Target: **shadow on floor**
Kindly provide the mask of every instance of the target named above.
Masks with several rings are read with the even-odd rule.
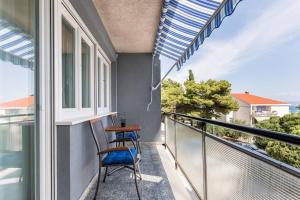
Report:
[[[175,199],[165,171],[160,158],[159,154],[155,145],[146,145],[144,144],[142,148],[142,160],[140,165],[141,169],[142,176],[142,180],[138,181],[139,188],[142,200],[171,200]],[[138,199],[135,187],[134,182],[132,171],[127,169],[123,169],[107,177],[105,183],[101,182],[99,188],[97,200],[131,200]],[[96,184],[94,184],[85,200],[91,200],[94,195]],[[103,174],[102,172],[101,180],[102,182]]]

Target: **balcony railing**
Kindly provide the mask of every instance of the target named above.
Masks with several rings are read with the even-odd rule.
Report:
[[[252,114],[253,117],[270,117],[277,116],[278,114],[278,112],[276,111],[253,111]]]
[[[300,199],[300,170],[289,165],[278,161],[264,154],[233,142],[224,139],[208,132],[207,126],[216,126],[261,137],[265,137],[296,146],[300,146],[300,137],[293,135],[280,133],[259,129],[195,117],[174,113],[165,114],[165,123],[166,137],[165,142],[166,146],[174,157],[176,168],[178,165],[200,199],[208,200],[229,199],[257,199],[261,200],[276,199]],[[190,121],[189,126],[184,122]],[[190,125],[197,124],[197,128]]]

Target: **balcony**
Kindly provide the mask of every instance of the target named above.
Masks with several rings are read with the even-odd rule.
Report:
[[[264,118],[276,116],[278,115],[278,112],[276,111],[252,111],[252,116],[255,117],[266,117]]]
[[[206,128],[211,125],[216,126],[220,126],[259,136],[264,136],[294,145],[299,145],[299,137],[290,135],[274,133],[269,131],[260,130],[247,127],[230,124],[177,114],[169,116],[165,116],[163,125],[165,146],[157,145],[144,144],[143,148],[141,169],[143,178],[139,183],[142,199],[254,199],[300,199],[300,170],[255,151],[232,142],[225,140],[210,133]],[[106,182],[100,184],[99,191],[97,199],[137,199],[132,172],[128,170],[122,170],[108,177]],[[86,200],[92,199],[95,189],[94,183],[87,195]],[[196,129],[184,122],[193,120],[192,124],[198,124]]]
[[[166,199],[170,200],[175,199],[197,199],[196,195],[180,171],[175,169],[174,160],[168,150],[167,150],[161,145],[155,145],[145,144],[141,147],[143,151],[142,156],[141,170],[142,178],[138,183],[141,196],[141,199],[147,200],[158,199]],[[117,172],[110,176],[108,176],[105,183],[101,182],[99,188],[97,199],[99,200],[132,199],[137,199],[137,195],[135,189],[132,171],[124,169]],[[85,199],[86,200],[92,200],[95,192],[95,183]]]

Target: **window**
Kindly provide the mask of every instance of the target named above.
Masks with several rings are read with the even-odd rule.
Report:
[[[41,167],[41,161],[37,155],[39,152],[40,140],[43,130],[38,131],[42,125],[40,122],[40,109],[35,115],[36,101],[36,97],[40,96],[36,89],[40,87],[39,82],[40,77],[38,72],[42,69],[38,61],[39,53],[39,49],[35,47],[40,45],[39,38],[43,35],[43,31],[39,32],[39,13],[37,9],[39,2],[34,0],[8,1],[0,0],[0,39],[0,99],[1,104],[0,113],[0,199],[12,200],[15,199],[21,199],[26,200],[35,199],[35,195],[40,192],[40,184],[44,183],[38,181],[43,174],[36,168]]]
[[[56,86],[60,92],[56,99],[59,106],[56,106],[58,121],[73,120],[71,119],[92,116],[98,113],[104,113],[109,111],[110,102],[110,63],[100,47],[98,46],[96,41],[78,16],[66,6],[60,3],[58,13],[61,20],[59,20],[55,27],[59,30],[60,34],[55,42],[58,47],[57,53],[58,57],[56,65],[57,68],[56,73],[58,73],[55,80]],[[95,54],[95,49],[97,49],[97,54]]]
[[[82,39],[81,40],[81,88],[82,104],[82,108],[90,108],[91,106],[91,85],[90,78],[91,80],[91,75],[90,52],[90,48],[88,44]]]
[[[65,18],[63,16],[62,21],[62,74],[62,107],[65,108],[75,108],[75,55],[75,30]]]
[[[97,92],[98,93],[97,98],[98,103],[97,106],[97,112],[98,114],[102,113],[109,112],[110,102],[109,104],[110,98],[110,65],[106,60],[103,55],[99,52],[98,51],[97,58],[97,72],[98,70],[97,77],[97,83],[98,87]]]

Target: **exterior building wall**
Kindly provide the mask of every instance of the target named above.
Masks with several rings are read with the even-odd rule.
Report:
[[[92,137],[89,121],[70,126],[66,125],[62,126],[57,126],[56,141],[57,145],[56,154],[57,178],[56,182],[57,186],[57,199],[62,200],[79,199],[92,179],[98,173],[98,162],[96,154],[97,153],[95,144]],[[111,110],[116,111],[116,59],[117,57],[114,48],[94,5],[92,0],[86,0],[82,1],[76,0],[69,0],[72,5],[96,40],[112,63],[111,66]],[[111,123],[109,117],[104,117],[104,127],[108,126]]]
[[[160,136],[161,108],[160,88],[153,92],[153,97],[149,112],[147,110],[147,106],[150,100],[151,86],[152,54],[148,53],[142,53],[140,54],[119,54],[118,58],[117,73],[117,107],[118,113],[124,113],[127,119],[127,123],[132,124],[138,124],[142,126],[141,137],[142,142],[159,142],[161,138]],[[160,80],[160,62],[157,57],[154,61],[154,71],[153,75],[154,79],[154,83],[158,83]]]
[[[96,147],[93,139],[90,126],[88,121],[74,125],[68,125],[58,126],[57,131],[57,200],[62,200],[79,199],[92,179],[98,172],[98,160]],[[110,117],[103,117],[102,119],[104,127],[110,125],[111,123]]]
[[[271,111],[275,111],[277,112],[277,116],[280,116],[281,117],[285,115],[290,113],[289,109],[289,105],[272,105],[271,107]]]
[[[239,110],[235,112],[233,112],[233,120],[240,120],[245,121],[247,125],[251,125],[251,119],[252,121],[251,112],[251,106],[248,104],[244,102],[237,99],[234,99],[238,102],[239,106]]]
[[[97,11],[92,0],[83,0],[85,1],[77,0],[69,0],[72,5],[80,16],[85,24],[93,35],[101,47],[105,52],[108,57],[111,61],[115,61],[116,59],[116,54],[114,48],[107,32],[100,17],[99,16]]]

